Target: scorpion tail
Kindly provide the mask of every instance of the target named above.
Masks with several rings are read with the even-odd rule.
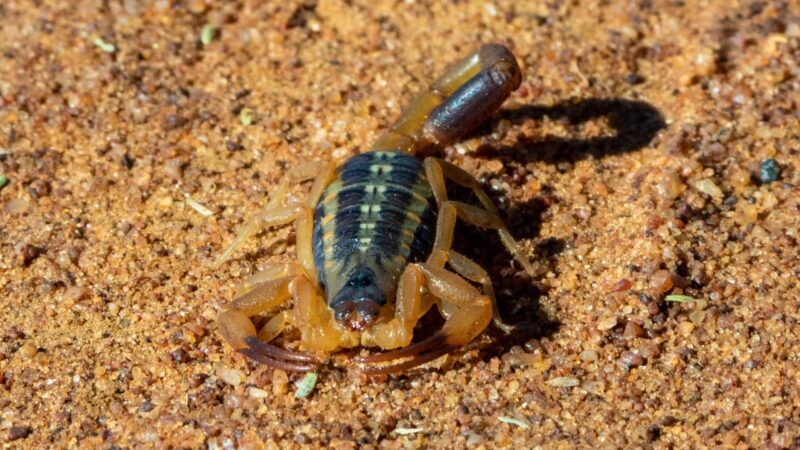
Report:
[[[521,83],[521,71],[514,57],[507,47],[500,44],[485,44],[449,69],[446,73],[429,86],[428,90],[417,95],[393,125],[372,145],[372,150],[399,150],[413,154],[436,147],[440,148],[451,144],[492,115]]]

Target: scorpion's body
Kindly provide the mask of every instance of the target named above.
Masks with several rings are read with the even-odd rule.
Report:
[[[394,300],[398,279],[408,263],[423,261],[430,255],[434,241],[437,209],[432,189],[425,175],[423,165],[413,156],[400,152],[373,151],[358,155],[348,160],[336,170],[333,180],[324,191],[315,209],[313,233],[313,257],[320,287],[326,294],[328,305],[338,315],[337,320],[343,321],[348,318],[354,329],[361,329],[370,321],[367,316],[379,314],[380,307]]]
[[[421,162],[413,156],[421,150],[448,145],[491,115],[520,83],[521,73],[514,57],[505,46],[490,43],[465,58],[415,98],[398,119],[368,151],[338,164],[315,162],[300,165],[287,172],[268,205],[243,226],[236,240],[218,260],[223,261],[261,228],[296,223],[297,261],[276,265],[257,273],[247,281],[241,295],[224,309],[218,317],[221,333],[240,353],[278,369],[311,371],[322,362],[317,355],[328,355],[340,349],[361,346],[398,350],[357,359],[368,374],[400,371],[423,364],[473,340],[494,319],[495,324],[508,331],[497,310],[491,280],[483,268],[451,248],[456,219],[479,227],[498,231],[504,245],[530,274],[534,270],[498,215],[497,210],[475,178],[450,163],[430,157]],[[435,304],[446,321],[441,331],[411,346],[416,322]],[[301,345],[316,355],[288,350],[269,344],[289,324],[299,329]],[[290,183],[315,180],[304,205],[283,206]],[[471,190],[481,206],[448,200],[446,180]],[[294,302],[292,309],[275,313],[258,332],[250,317],[267,314],[291,298]],[[469,282],[481,284],[480,291]]]

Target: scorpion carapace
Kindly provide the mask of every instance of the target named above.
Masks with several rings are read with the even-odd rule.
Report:
[[[521,72],[512,54],[504,45],[487,44],[458,63],[415,98],[398,119],[367,152],[355,156],[338,165],[328,162],[312,162],[295,167],[286,174],[269,203],[242,227],[236,239],[218,260],[219,264],[260,229],[296,222],[296,261],[270,267],[249,278],[238,297],[219,314],[218,321],[223,337],[244,355],[278,369],[297,371],[315,370],[332,352],[353,347],[376,347],[393,351],[354,358],[360,370],[372,374],[397,372],[419,366],[470,342],[491,322],[508,332],[497,311],[492,284],[484,268],[451,248],[456,220],[498,232],[503,244],[529,273],[533,274],[532,266],[501,220],[494,205],[474,177],[448,162],[430,156],[421,161],[412,156],[422,150],[449,145],[495,112],[521,81]],[[419,319],[434,305],[446,320],[440,332],[412,345],[414,327]],[[303,353],[268,344],[289,324],[299,329]],[[298,207],[282,205],[291,184],[314,179],[307,201]],[[447,199],[446,180],[472,190],[480,206]],[[291,298],[294,306],[275,314],[257,331],[250,317],[270,313]]]

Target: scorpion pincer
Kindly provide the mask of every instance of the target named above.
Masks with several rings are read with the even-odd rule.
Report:
[[[533,268],[499,216],[496,208],[474,177],[452,164],[430,156],[421,161],[414,157],[415,153],[449,145],[494,113],[521,82],[521,72],[513,55],[505,46],[488,43],[456,64],[415,99],[369,151],[349,158],[339,165],[324,161],[303,164],[287,172],[268,204],[241,227],[237,237],[216,263],[220,263],[261,229],[295,222],[297,260],[265,269],[248,279],[237,298],[217,316],[223,338],[246,357],[279,369],[304,372],[314,370],[334,352],[360,346],[393,351],[355,358],[360,370],[372,374],[398,372],[424,364],[470,342],[484,330],[491,320],[505,332],[511,328],[503,323],[497,309],[491,281],[481,266],[451,248],[456,220],[498,232],[504,246],[531,275]],[[435,304],[445,321],[439,332],[412,345],[415,323]],[[299,330],[302,352],[292,351],[269,343],[289,324]],[[298,206],[283,205],[291,184],[314,180],[306,201]],[[454,183],[472,191],[479,205],[449,200],[445,182]],[[294,305],[275,314],[257,331],[251,318],[272,312],[291,299]]]

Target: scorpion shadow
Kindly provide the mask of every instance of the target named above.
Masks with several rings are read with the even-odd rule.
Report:
[[[605,119],[615,134],[587,138],[569,137],[520,138],[515,145],[499,147],[483,146],[473,155],[478,158],[500,160],[505,164],[512,161],[523,164],[538,161],[556,164],[590,158],[600,159],[606,156],[635,151],[647,146],[666,123],[658,110],[647,102],[613,98],[571,101],[548,107],[528,105],[512,110],[502,110],[493,121],[476,132],[478,136],[490,133],[498,121],[505,119],[516,125],[532,120],[550,119],[564,121],[572,127],[592,120]],[[521,269],[512,269],[509,263],[510,255],[504,251],[496,251],[503,246],[496,236],[466,226],[458,230],[463,237],[459,240],[464,253],[486,268],[495,285],[499,308],[505,321],[515,326],[515,330],[508,336],[491,326],[492,342],[480,348],[480,359],[484,360],[507,353],[511,347],[552,335],[557,331],[560,325],[557,319],[542,308],[538,299],[547,294],[549,288],[538,279],[531,280]],[[539,236],[541,221],[547,216],[550,205],[558,201],[552,194],[552,187],[543,186],[540,195],[523,204],[515,204],[507,209],[506,222],[514,236],[521,239],[530,239]],[[553,237],[540,241],[535,247],[533,258],[540,265],[542,273],[551,272],[556,273],[556,257],[566,248],[567,242]]]

